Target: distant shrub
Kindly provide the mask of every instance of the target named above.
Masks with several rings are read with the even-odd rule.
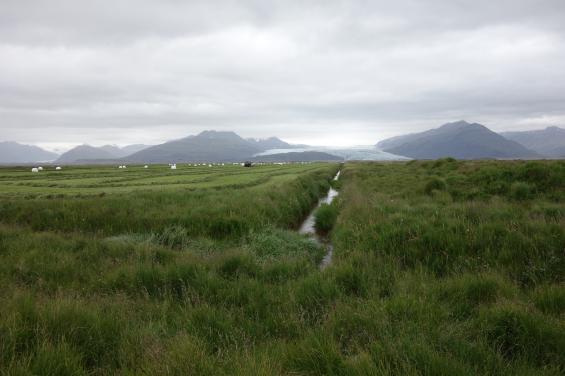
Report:
[[[530,198],[531,194],[531,189],[530,185],[524,182],[516,182],[511,185],[510,192],[510,196],[514,199],[520,201]]]
[[[518,177],[523,180],[540,186],[546,188],[552,186],[555,174],[552,170],[551,166],[539,163],[533,162],[529,162],[520,167],[518,171]]]
[[[439,168],[445,166],[447,166],[451,168],[455,167],[456,169],[457,165],[457,160],[451,157],[449,157],[445,158],[439,159],[433,162],[432,167],[435,168]]]
[[[503,180],[504,179],[499,179],[491,182],[485,187],[485,191],[490,194],[500,195],[504,195],[508,194],[510,187],[510,186],[508,182]]]
[[[322,204],[317,210],[315,214],[315,227],[318,232],[326,233],[330,231],[333,227],[337,219],[338,213],[338,208],[334,205]]]
[[[431,178],[426,184],[424,188],[424,192],[429,195],[431,195],[434,190],[442,191],[446,189],[447,187],[445,181],[439,178]]]

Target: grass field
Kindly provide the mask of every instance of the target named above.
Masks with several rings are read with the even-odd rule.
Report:
[[[238,188],[255,185],[276,179],[282,182],[296,173],[316,168],[316,165],[303,165],[299,164],[285,165],[266,165],[257,167],[250,173],[239,165],[188,166],[179,164],[177,170],[172,170],[166,165],[152,165],[147,170],[141,166],[130,166],[125,169],[119,169],[115,166],[91,167],[93,166],[75,167],[69,166],[63,170],[57,171],[52,167],[39,173],[32,173],[29,168],[0,168],[0,197],[11,198],[23,197],[28,198],[52,198],[62,196],[87,196],[102,195],[112,193],[129,193],[135,190],[148,191],[170,191],[233,187]]]
[[[467,374],[506,375],[525,374],[562,375],[565,371],[565,162],[461,162],[448,159],[428,162],[330,164],[194,167],[184,166],[172,171],[165,166],[137,167],[79,167],[33,174],[26,169],[0,169],[0,370],[1,374],[95,375],[286,374],[335,375],[408,374],[452,375]],[[326,250],[294,231],[331,184],[341,192],[337,200],[317,215],[320,227],[328,231],[334,245],[334,262],[322,271],[317,267]],[[340,181],[331,180],[339,168],[343,168]]]

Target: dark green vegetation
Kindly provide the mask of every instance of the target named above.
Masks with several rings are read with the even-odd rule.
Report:
[[[338,214],[338,207],[334,204],[328,204],[324,203],[316,210],[315,215],[315,228],[317,232],[322,233],[328,233],[332,229],[335,224]]]
[[[181,167],[176,176],[165,170],[104,170],[109,176],[94,180],[103,170],[92,168],[64,171],[68,178],[4,170],[0,171],[0,306],[0,369],[7,374],[213,374],[367,374],[532,374],[561,375],[565,369],[565,203],[565,164],[561,162],[464,162],[443,160],[427,162],[345,164],[339,183],[340,197],[335,204],[338,215],[330,235],[334,243],[334,263],[321,272],[317,266],[325,251],[292,231],[327,189],[338,165],[264,166],[247,169],[230,166],[219,172],[207,167]],[[45,192],[27,191],[36,185],[16,185],[21,180],[34,180]],[[208,186],[197,185],[208,175]],[[124,190],[112,191],[116,184]]]

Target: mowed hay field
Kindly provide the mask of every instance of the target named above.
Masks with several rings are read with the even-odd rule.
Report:
[[[235,165],[231,164],[197,165],[179,164],[175,170],[166,165],[151,165],[146,169],[140,165],[129,166],[125,169],[120,169],[115,166],[69,166],[57,171],[54,167],[49,167],[39,173],[32,173],[30,168],[0,168],[0,197],[49,198],[65,197],[72,196],[77,197],[99,195],[114,193],[130,193],[134,191],[163,191],[192,190],[212,188],[241,188],[247,186],[252,186],[275,180],[283,181],[297,173],[301,173],[320,167],[320,164],[293,164],[279,165],[273,164],[257,166],[251,170],[244,168],[239,164]]]
[[[3,374],[97,375],[113,374],[240,375],[268,374],[351,375],[422,374],[445,375],[476,374],[505,375],[527,374],[560,375],[565,372],[565,162],[488,161],[466,162],[447,159],[427,162],[326,164],[204,167],[179,166],[176,171],[163,166],[137,167],[79,167],[33,174],[26,169],[0,169],[0,369]],[[332,184],[341,195],[317,216],[334,245],[333,263],[322,271],[318,266],[326,250],[294,231]],[[342,177],[336,183],[331,179],[340,168]]]

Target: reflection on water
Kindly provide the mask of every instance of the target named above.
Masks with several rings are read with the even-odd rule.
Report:
[[[299,229],[299,233],[304,234],[313,235],[319,237],[315,230],[315,213],[317,209],[323,204],[331,204],[335,198],[339,195],[339,192],[332,188],[330,188],[327,195],[320,200],[317,205],[312,211],[303,223]]]
[[[333,252],[333,246],[327,237],[317,233],[315,229],[315,211],[323,204],[331,204],[335,198],[339,195],[338,191],[330,187],[330,188],[326,196],[320,199],[316,207],[312,211],[302,224],[298,230],[300,234],[308,235],[311,239],[317,243],[326,246],[327,252],[320,264],[320,268],[323,269],[331,263]],[[338,171],[333,180],[338,181],[341,171]]]

